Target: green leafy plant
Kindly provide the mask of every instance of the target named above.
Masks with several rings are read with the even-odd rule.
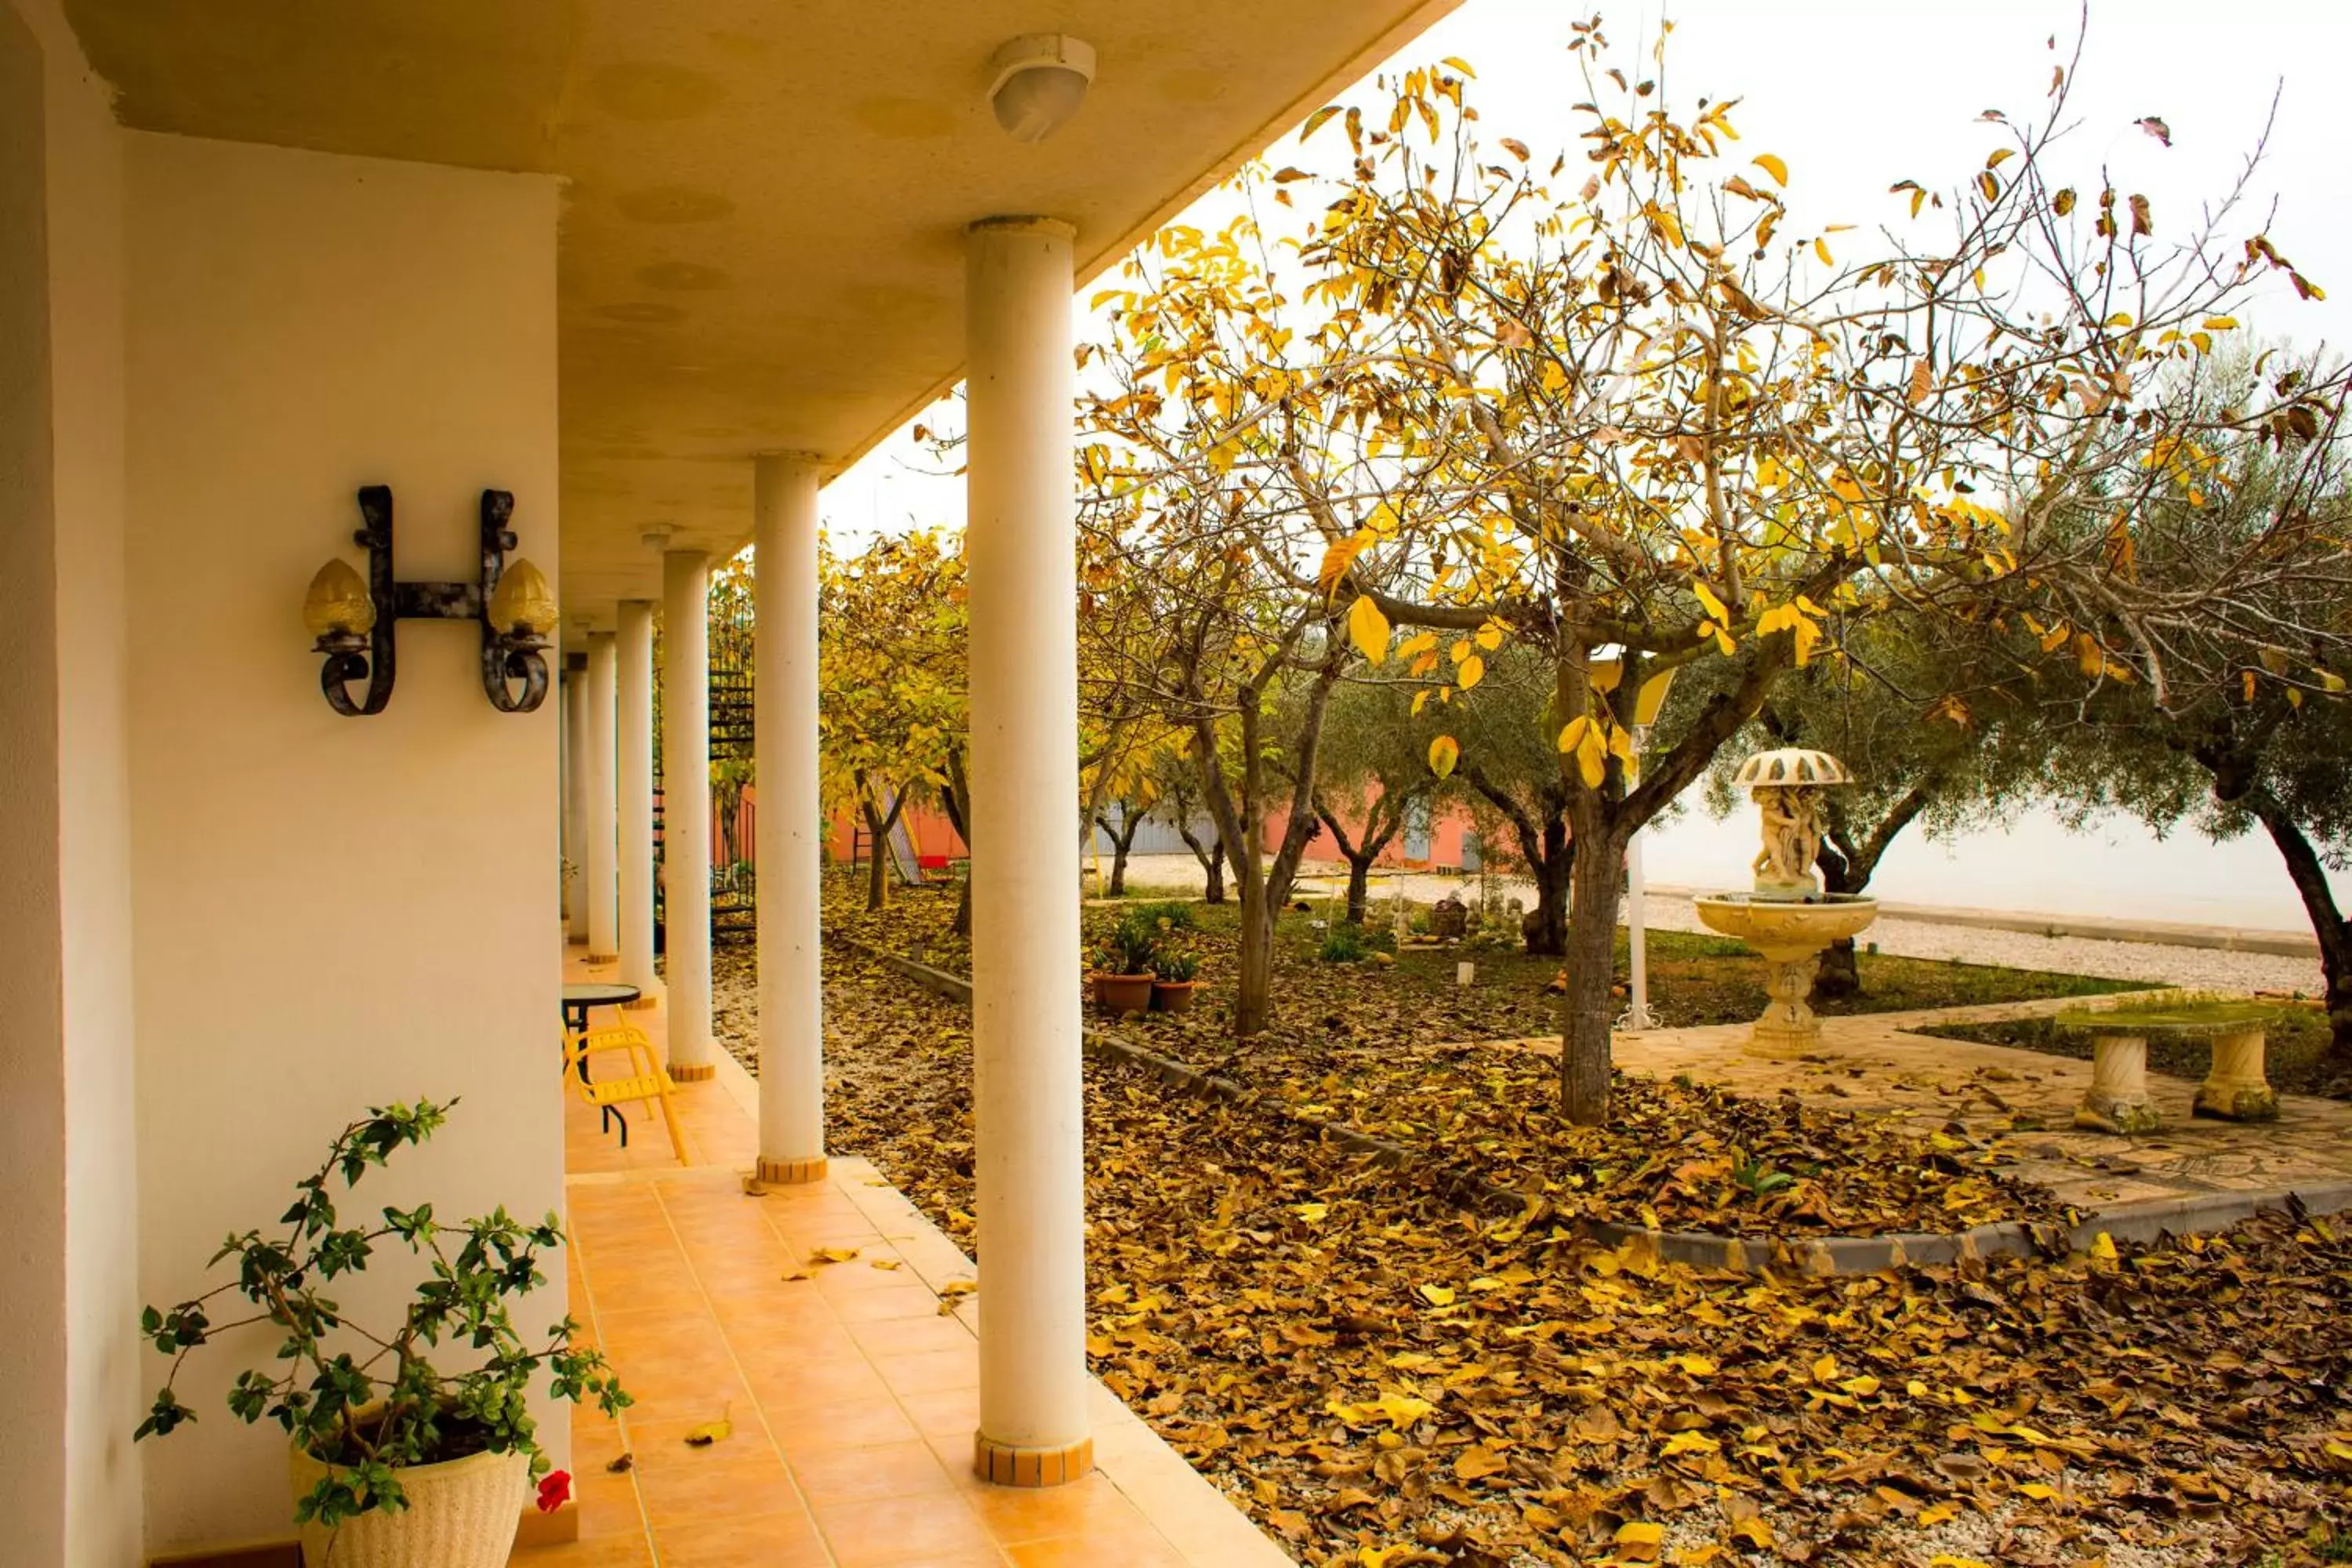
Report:
[[[1197,928],[1192,905],[1179,900],[1161,900],[1136,906],[1126,918],[1140,921],[1150,928],[1163,931],[1192,931]]]
[[[1201,955],[1188,948],[1171,943],[1162,943],[1154,956],[1152,971],[1157,980],[1169,984],[1189,983],[1196,979],[1202,965]]]
[[[1135,975],[1154,973],[1154,962],[1161,942],[1157,921],[1146,917],[1147,910],[1139,910],[1129,912],[1113,925],[1097,945],[1094,963],[1100,973],[1123,975]]]
[[[231,1330],[265,1322],[283,1335],[263,1369],[240,1372],[226,1398],[241,1421],[276,1420],[299,1447],[332,1468],[296,1506],[296,1523],[334,1524],[376,1509],[394,1512],[407,1506],[397,1471],[482,1452],[527,1454],[534,1477],[549,1470],[526,1400],[542,1374],[558,1398],[595,1403],[609,1415],[632,1403],[598,1352],[571,1348],[577,1325],[567,1317],[534,1349],[512,1327],[509,1301],[545,1284],[540,1259],[564,1243],[556,1215],[529,1226],[499,1210],[450,1227],[436,1223],[430,1205],[381,1210],[381,1223],[343,1226],[328,1188],[338,1174],[347,1190],[397,1149],[427,1142],[455,1106],[423,1101],[374,1108],[335,1137],[321,1165],[297,1183],[299,1197],[278,1220],[285,1232],[266,1239],[258,1230],[229,1235],[210,1265],[235,1259],[236,1279],[164,1310],[143,1310],[142,1335],[173,1361],[171,1373],[134,1437],[163,1436],[197,1417],[176,1395],[174,1384],[190,1352]],[[398,1328],[383,1336],[348,1321],[328,1291],[339,1277],[362,1273],[382,1241],[396,1242],[427,1263]],[[471,1352],[466,1370],[445,1373],[425,1354],[444,1343]],[[225,1295],[241,1299],[253,1311],[215,1323],[213,1304]]]
[[[1372,950],[1361,927],[1341,922],[1334,924],[1327,933],[1320,951],[1321,961],[1328,963],[1354,963],[1362,962]]]
[[[1742,1154],[1738,1156],[1731,1173],[1732,1179],[1754,1199],[1759,1199],[1794,1184],[1796,1177],[1768,1163],[1757,1162]]]

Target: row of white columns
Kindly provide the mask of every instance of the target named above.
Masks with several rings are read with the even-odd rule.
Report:
[[[1076,1480],[1091,1468],[1085,1342],[1078,847],[1066,818],[1077,796],[1075,509],[1071,466],[1073,229],[1047,219],[1003,219],[973,226],[967,241],[969,673],[973,900],[973,1094],[982,1279],[980,1417],[974,1467],[992,1481],[1034,1486]],[[760,1129],[758,1175],[773,1184],[824,1178],[817,627],[818,458],[784,454],[757,458],[754,474]],[[566,695],[566,722],[587,753],[568,752],[585,888],[571,900],[594,957],[617,952],[625,983],[651,984],[649,604],[625,602],[616,636],[596,633]],[[707,556],[676,550],[664,555],[664,766],[669,1064],[681,1080],[711,1073],[709,900]],[[620,805],[614,805],[616,680]]]
[[[668,910],[667,986],[655,964],[653,892],[653,604],[640,599],[618,603],[616,632],[590,632],[585,655],[568,665],[564,690],[567,858],[574,867],[565,905],[571,942],[587,946],[590,964],[617,963],[619,979],[650,1000],[667,994],[667,1055],[673,1076],[683,1082],[707,1078],[713,1072],[710,989],[708,729],[707,554],[681,550],[664,555],[671,625],[690,628],[665,643],[665,779],[693,781],[693,786],[668,789],[664,892]]]

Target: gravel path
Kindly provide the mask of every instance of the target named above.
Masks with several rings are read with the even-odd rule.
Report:
[[[2268,991],[2319,994],[2323,985],[2316,959],[1975,928],[1885,917],[1863,937],[1889,955],[1958,961],[2059,973],[2245,992]],[[1201,867],[1189,854],[1132,857],[1127,877],[1131,887],[1199,889],[1204,881]],[[1375,885],[1375,899],[1399,891],[1416,902],[1431,902],[1453,891],[1475,899],[1478,878],[1407,874],[1381,879]],[[1703,931],[1687,898],[1654,894],[1645,899],[1646,921],[1652,930]],[[1336,863],[1308,867],[1317,880],[1301,896],[1318,897],[1325,885],[1343,890],[1345,868]],[[1497,878],[1500,892],[1533,903],[1532,884]]]

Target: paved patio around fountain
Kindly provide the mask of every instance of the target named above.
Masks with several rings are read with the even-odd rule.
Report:
[[[1777,1060],[1747,1055],[1745,1024],[1617,1033],[1613,1059],[1625,1071],[1669,1078],[1680,1072],[1751,1097],[1793,1094],[1811,1105],[1909,1120],[1924,1133],[1957,1121],[1977,1139],[2004,1139],[2021,1176],[2048,1186],[2065,1203],[2092,1211],[2231,1194],[2312,1189],[2352,1183],[2352,1103],[2284,1095],[2276,1121],[2242,1123],[2190,1115],[2196,1082],[2149,1071],[2148,1088],[2167,1123],[2155,1134],[2133,1137],[2075,1130],[2071,1116],[2091,1079],[2091,1062],[2016,1047],[1927,1036],[1920,1027],[2047,1016],[2098,1002],[2064,999],[1823,1018],[1822,1049],[1801,1059]],[[1474,1042],[1490,1047],[1558,1052],[1557,1037]]]

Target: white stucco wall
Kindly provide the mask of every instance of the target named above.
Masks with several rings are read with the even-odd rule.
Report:
[[[0,1494],[16,1546],[37,1563],[62,1560],[66,1458],[58,1438],[65,1415],[65,1109],[56,718],[55,556],[47,274],[42,56],[30,30],[13,9],[0,7],[0,934],[5,934],[14,995],[0,1039],[0,1068],[13,1090],[0,1099],[11,1216],[0,1252],[0,1394],[10,1415],[0,1425]]]
[[[345,720],[323,702],[299,613],[309,576],[331,552],[354,560],[355,489],[377,481],[394,488],[403,578],[470,578],[477,569],[477,497],[485,486],[513,490],[522,552],[556,577],[555,186],[552,182],[132,132],[127,149],[132,791],[142,1289],[158,1303],[192,1292],[225,1232],[271,1224],[332,1132],[374,1102],[463,1097],[441,1138],[365,1181],[347,1215],[428,1198],[449,1219],[502,1204],[530,1217],[560,1205],[562,1175],[556,1063],[560,952],[546,915],[558,858],[558,703],[528,716],[497,713],[484,697],[470,625],[403,623],[396,692],[383,715]],[[250,1332],[198,1356],[184,1388],[202,1426],[147,1450],[148,1551],[161,1552],[288,1535],[286,1470],[276,1429],[239,1427],[218,1404]],[[338,1296],[357,1318],[405,1296],[408,1276],[381,1252],[377,1270]],[[518,1319],[533,1332],[563,1315],[561,1267]]]
[[[124,633],[120,133],[54,0],[14,0],[0,8],[1,158],[0,290],[9,324],[0,328],[0,445],[7,542],[0,579],[0,833],[9,839],[0,900],[15,974],[5,1047],[10,1258],[0,1298],[1,1492],[12,1561],[125,1568],[141,1561],[140,1457],[129,1442],[138,1403],[135,1355],[137,1159],[131,1113],[133,1068]],[[33,353],[25,323],[37,317],[46,348]],[[23,392],[35,382],[41,412],[36,430]]]

